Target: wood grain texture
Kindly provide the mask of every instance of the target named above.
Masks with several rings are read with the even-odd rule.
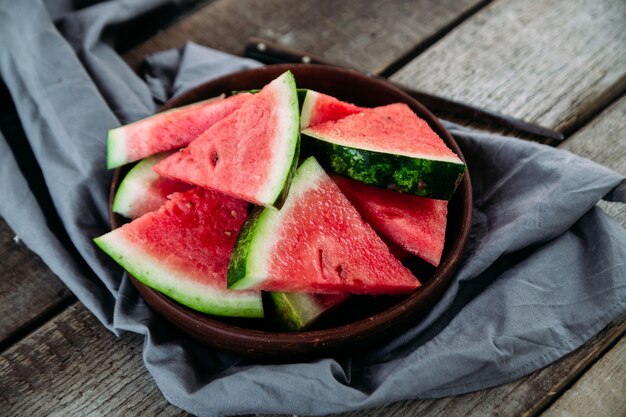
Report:
[[[118,339],[101,325],[81,304],[76,303],[30,336],[0,355],[0,414],[12,416],[185,416],[181,410],[169,404],[162,396],[142,362],[142,336],[129,334]]]
[[[501,0],[490,4],[458,27],[391,77],[395,81],[408,86],[492,109],[566,132],[577,128],[623,92],[626,88],[626,5],[623,0]]]
[[[427,40],[452,23],[461,15],[484,3],[482,0],[444,0],[436,2],[425,0],[389,0],[370,2],[354,0],[339,1],[327,0],[316,1],[286,0],[218,0],[149,40],[125,55],[124,59],[136,68],[146,54],[166,49],[179,47],[189,40],[235,54],[241,54],[246,40],[250,37],[255,36],[319,56],[331,62],[377,73],[401,56]]]
[[[4,221],[0,218],[0,347],[28,329],[31,324],[47,317],[48,313],[55,310],[59,306],[66,305],[73,297],[70,292],[48,268],[39,257],[23,245]]]
[[[545,412],[540,416],[545,417],[576,417],[599,416],[626,416],[626,337],[623,337],[617,345],[603,357]]]
[[[566,141],[559,147],[583,156],[610,168],[622,175],[626,175],[626,141],[624,132],[626,132],[626,96],[624,96],[604,111],[586,126]],[[609,214],[617,220],[626,229],[626,204],[607,202],[603,201],[598,204]]]

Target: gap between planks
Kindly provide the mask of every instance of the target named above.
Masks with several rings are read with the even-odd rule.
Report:
[[[494,0],[483,0],[473,6],[460,14],[459,16],[440,28],[440,29],[424,39],[398,58],[390,63],[379,71],[378,75],[387,78],[411,61],[431,46],[444,37],[457,26],[469,19]]]
[[[565,381],[563,385],[559,387],[558,395],[546,396],[544,401],[537,404],[522,415],[522,417],[533,417],[538,416],[550,409],[552,405],[556,402],[580,380],[585,377],[587,371],[597,364],[603,358],[618,344],[623,337],[626,331],[626,315],[623,315],[613,322],[618,324],[612,333],[613,337],[609,339],[607,344],[600,350],[596,353],[595,360],[591,360],[573,374],[571,379]]]
[[[146,55],[166,49],[178,48],[191,41],[233,54],[241,54],[246,41],[251,37],[257,37],[318,56],[324,55],[325,60],[364,71],[377,74],[393,62],[456,21],[463,15],[476,8],[476,4],[486,4],[486,0],[446,0],[434,3],[427,0],[385,0],[378,2],[361,2],[354,0],[339,2],[324,0],[313,3],[291,0],[267,0],[262,2],[251,0],[217,0],[189,18],[169,28],[125,54],[124,58],[132,68],[137,69]]]
[[[2,340],[0,342],[0,355],[12,346],[20,342],[36,332],[49,321],[51,321],[71,307],[78,303],[76,297],[72,294],[51,305],[45,310],[38,315],[34,317],[23,325],[19,327]]]
[[[607,353],[566,392],[547,410],[543,413],[542,417],[566,416],[571,417],[585,417],[591,415],[626,416],[626,399],[624,395],[626,391],[626,337],[622,337],[611,350]],[[598,380],[602,385],[598,386]]]

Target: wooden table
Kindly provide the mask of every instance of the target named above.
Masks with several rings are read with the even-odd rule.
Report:
[[[146,54],[182,45],[189,40],[240,55],[247,37],[258,36],[294,49],[310,52],[332,62],[389,77],[395,82],[503,112],[562,131],[567,139],[559,146],[594,160],[624,174],[626,169],[626,6],[625,0],[443,0],[349,1],[255,0],[219,0],[208,3],[123,56],[135,69]],[[35,255],[17,241],[5,222],[0,224],[0,414],[10,416],[75,415],[138,416],[187,414],[166,402],[142,364],[142,336],[130,334],[117,338],[102,327]],[[379,409],[344,414],[348,416],[394,415],[398,416],[525,415],[626,416],[626,322],[622,316],[574,353],[547,367],[510,384],[457,397],[399,402]],[[626,226],[626,211],[623,205],[600,203],[604,209]]]

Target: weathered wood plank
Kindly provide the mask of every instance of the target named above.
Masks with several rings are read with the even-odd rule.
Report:
[[[218,0],[124,55],[126,61],[136,68],[146,54],[162,50],[181,46],[189,40],[235,54],[241,54],[246,40],[250,37],[256,36],[320,56],[332,62],[376,73],[434,36],[465,15],[484,4],[485,0],[447,0],[435,2],[424,0],[390,0],[366,2],[356,0],[340,1],[326,0],[313,2],[297,0]]]
[[[54,311],[60,306],[67,305],[73,298],[70,292],[36,255],[19,242],[15,235],[4,221],[0,219],[0,282],[0,350],[29,329],[31,325],[47,317],[49,313]]]
[[[0,409],[3,415],[18,416],[76,416],[80,415],[101,416],[183,416],[187,414],[166,402],[142,363],[142,336],[129,334],[118,339],[108,331],[81,304],[76,303],[32,334],[0,355]]]
[[[395,81],[409,86],[496,110],[566,132],[573,131],[626,90],[626,2],[619,0],[500,0],[485,7],[391,77]]]
[[[604,416],[626,416],[626,337],[623,337],[617,345],[605,355],[587,372],[583,375],[579,381],[553,404],[541,417],[557,417],[564,416],[571,417]]]

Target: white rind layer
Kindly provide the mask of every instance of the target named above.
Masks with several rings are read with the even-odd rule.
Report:
[[[301,131],[309,127],[312,114],[314,108],[319,97],[319,93],[315,91],[309,89],[306,93],[301,112],[300,117],[300,125]]]
[[[114,199],[112,207],[113,211],[128,218],[135,218],[134,212],[135,204],[142,199],[147,190],[150,189],[153,183],[161,178],[152,168],[159,162],[172,153],[170,152],[149,157],[136,164],[126,175],[119,186]]]
[[[256,195],[259,202],[268,202],[268,206],[274,203],[281,193],[286,184],[298,148],[300,125],[298,100],[294,77],[290,72],[286,72],[273,81],[267,86],[274,90],[273,94],[278,100],[277,106],[279,119],[275,134],[281,140],[274,140],[274,148],[272,152],[272,160],[269,175],[270,180]]]
[[[107,168],[110,169],[124,165],[128,162],[127,157],[128,154],[127,149],[127,135],[124,127],[120,127],[109,130],[107,138]]]
[[[160,292],[181,303],[201,312],[217,315],[237,317],[263,317],[263,306],[260,292],[247,292],[231,291],[200,283],[181,272],[170,267],[159,259],[146,253],[137,245],[127,239],[123,234],[122,229],[117,229],[93,240],[96,244],[142,283]]]

